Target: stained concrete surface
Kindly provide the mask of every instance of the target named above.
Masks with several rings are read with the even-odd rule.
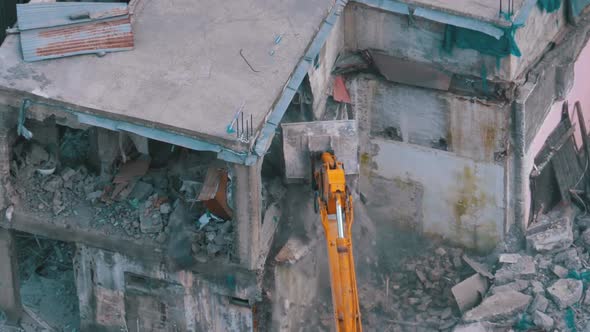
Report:
[[[300,0],[277,1],[267,0],[230,1],[202,0],[175,0],[167,1],[145,0],[142,10],[134,15],[135,50],[110,54],[104,57],[80,56],[25,64],[20,54],[18,36],[8,37],[0,49],[0,85],[4,91],[21,91],[42,97],[85,107],[108,117],[121,118],[134,122],[146,122],[167,128],[181,129],[196,136],[205,137],[227,145],[236,145],[235,134],[227,134],[226,129],[240,105],[245,102],[244,112],[247,118],[253,115],[254,129],[258,130],[272,106],[332,5],[334,1]],[[253,68],[259,72],[252,71],[240,55],[240,51]]]

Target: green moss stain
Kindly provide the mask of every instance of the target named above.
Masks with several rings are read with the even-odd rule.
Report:
[[[455,221],[453,237],[455,241],[474,248],[480,248],[489,246],[492,241],[495,245],[497,235],[494,222],[490,222],[483,225],[470,224],[465,224],[465,220],[478,222],[480,211],[485,208],[488,203],[488,195],[479,189],[476,176],[472,168],[465,166],[462,171],[457,175],[457,182],[459,186],[455,201],[453,203],[453,212]]]
[[[486,160],[493,160],[494,156],[495,145],[497,133],[497,128],[492,126],[487,125],[482,127],[482,131],[484,147],[485,156]]]

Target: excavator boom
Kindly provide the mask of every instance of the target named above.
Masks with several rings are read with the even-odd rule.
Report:
[[[314,183],[317,199],[316,206],[319,212],[326,237],[330,271],[332,296],[335,319],[338,332],[355,332],[362,331],[356,276],[354,264],[351,232],[353,220],[353,201],[346,184],[345,172],[342,163],[338,162],[332,153],[326,152],[321,154],[319,167],[314,170]]]

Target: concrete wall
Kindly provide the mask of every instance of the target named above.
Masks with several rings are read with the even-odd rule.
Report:
[[[349,50],[366,49],[370,48],[380,50],[397,57],[413,60],[417,62],[432,64],[442,69],[458,74],[478,77],[482,77],[482,69],[485,65],[488,79],[510,81],[522,74],[524,70],[537,60],[557,34],[565,26],[564,11],[564,5],[559,11],[549,14],[541,10],[536,6],[531,12],[524,27],[517,30],[515,37],[523,55],[522,57],[508,57],[501,59],[498,66],[498,61],[495,57],[481,54],[475,50],[454,48],[450,54],[442,48],[446,25],[416,17],[411,20],[407,16],[383,11],[352,2],[345,9],[345,47]]]
[[[560,9],[552,13],[548,13],[542,10],[538,6],[534,6],[526,22],[526,25],[516,30],[515,39],[522,54],[522,57],[510,57],[511,78],[516,78],[529,69],[532,64],[536,63],[541,56],[546,52],[549,45],[565,27],[567,23],[566,16],[566,9],[567,5],[563,4]]]
[[[478,162],[446,152],[434,150],[414,145],[374,138],[372,142],[372,151],[370,156],[366,156],[360,183],[361,191],[367,196],[369,213],[376,220],[395,223],[400,221],[429,235],[439,235],[453,242],[472,248],[489,251],[502,238],[504,227],[504,168],[500,165]]]
[[[448,150],[459,156],[492,163],[496,162],[501,164],[506,150],[508,133],[508,116],[507,105],[502,102],[487,101],[475,98],[470,98],[440,91],[413,87],[389,82],[370,75],[362,75],[350,80],[348,84],[359,121],[359,129],[368,133],[372,136],[386,136],[385,129],[393,126],[399,132],[403,142],[429,147],[435,145],[441,137],[448,142]]]
[[[140,263],[121,254],[78,245],[74,262],[81,315],[81,331],[120,331],[124,330],[181,331],[251,331],[253,327],[253,315],[247,301],[230,301],[233,295],[227,294],[227,289],[211,283],[190,272],[182,271],[169,273],[163,265]],[[230,290],[233,286],[229,283],[236,283],[228,277],[219,279],[220,284],[226,284]],[[243,290],[240,298],[249,298]]]
[[[390,83],[364,74],[350,81],[349,86],[358,120],[361,151],[361,164],[360,189],[366,198],[369,213],[375,221],[396,223],[429,234],[442,236],[453,242],[482,250],[490,249],[503,237],[505,218],[505,154],[508,131],[508,109],[503,103],[485,102],[443,92]],[[383,128],[388,126],[400,126],[402,141],[396,141],[381,134]],[[449,141],[449,152],[431,148],[430,140],[437,140],[441,135]]]
[[[331,73],[334,64],[338,56],[344,47],[344,29],[342,16],[339,16],[326,42],[320,52],[318,59],[310,69],[308,74],[312,91],[314,97],[313,106],[314,114],[316,118],[320,118],[325,106],[327,97],[331,95],[332,79]]]

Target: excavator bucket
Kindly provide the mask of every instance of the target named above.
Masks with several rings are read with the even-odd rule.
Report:
[[[358,138],[357,122],[354,120],[337,120],[333,121],[320,121],[282,124],[284,158],[286,170],[286,177],[289,182],[302,182],[309,181],[313,178],[311,164],[313,156],[320,152],[332,151],[345,166],[345,172],[347,175],[358,174],[359,165],[358,150],[359,145]]]

